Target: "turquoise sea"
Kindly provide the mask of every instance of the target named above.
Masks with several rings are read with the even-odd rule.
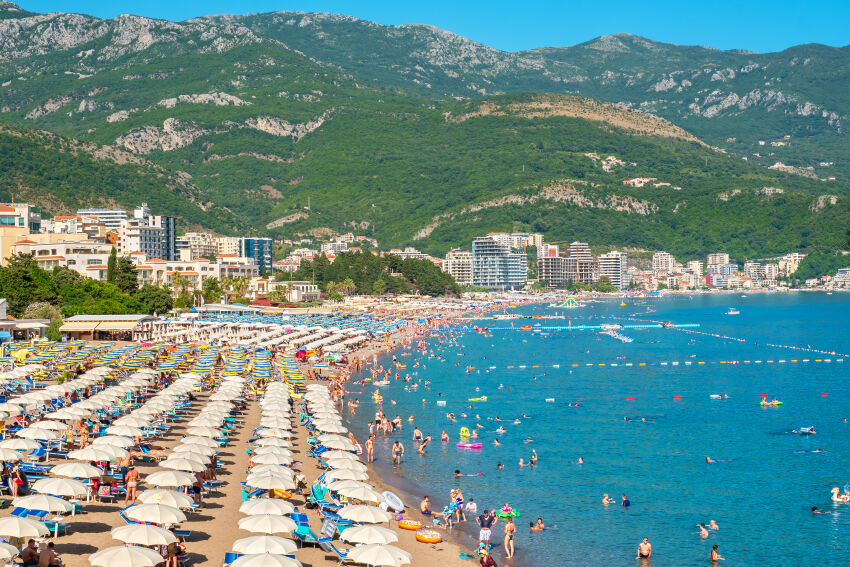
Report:
[[[520,324],[565,326],[568,320],[516,320],[510,330],[511,321],[488,320],[469,324],[491,326],[490,337],[475,331],[429,339],[428,357],[408,348],[409,356],[395,353],[413,379],[381,388],[386,416],[404,418],[403,431],[378,440],[375,454],[389,481],[413,496],[430,495],[434,509],[446,503],[450,488],[458,486],[481,507],[500,508],[506,501],[519,510],[516,558],[511,562],[497,549],[497,564],[603,566],[635,564],[635,547],[646,536],[654,547],[652,566],[706,565],[712,544],[717,544],[728,565],[850,565],[850,504],[832,504],[829,491],[850,483],[850,389],[850,361],[839,354],[850,354],[850,295],[815,293],[671,296],[659,299],[616,299],[569,310],[533,305],[510,311],[530,315],[566,315],[572,325],[637,324],[648,319],[701,325],[692,332],[667,328],[618,330],[634,340],[628,344],[594,330],[519,331]],[[376,388],[367,383],[364,391],[352,384],[350,396],[360,398],[360,408],[351,425],[361,439],[377,408],[371,397]],[[476,428],[484,447],[478,451],[456,448],[460,427]],[[415,453],[409,415],[424,433],[435,437],[424,457]],[[408,450],[402,468],[389,471],[389,446],[398,437]],[[721,527],[705,539],[699,538],[697,523],[713,520]],[[528,534],[528,523],[540,516],[553,529]],[[518,461],[530,457],[533,448],[540,457],[536,468],[519,468]],[[520,424],[504,423],[507,432],[498,435],[496,418],[512,419],[525,415]],[[782,407],[762,408],[760,394],[783,401]],[[770,343],[817,349],[838,354],[779,348]],[[798,435],[793,430],[814,425],[816,435]],[[606,492],[618,502],[605,508],[600,502]],[[484,475],[453,479],[453,470]],[[632,501],[628,509],[618,506],[623,492]],[[452,436],[449,444],[438,442],[442,429]],[[501,527],[495,528],[494,541],[502,544]],[[487,395],[487,401],[471,403],[467,399]],[[455,424],[446,419],[448,411],[459,417]],[[830,514],[812,515],[812,505]],[[739,309],[740,315],[726,315],[730,306]],[[378,360],[390,367],[390,354]],[[407,505],[419,505],[411,495]]]

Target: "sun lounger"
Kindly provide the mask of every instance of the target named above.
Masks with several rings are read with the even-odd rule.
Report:
[[[321,549],[331,555],[335,556],[338,560],[338,564],[341,565],[349,562],[347,556],[351,549],[340,549],[336,548],[334,544],[330,541],[323,541],[318,543]]]

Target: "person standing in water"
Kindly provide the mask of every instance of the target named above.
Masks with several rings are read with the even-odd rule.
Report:
[[[404,454],[404,448],[400,441],[396,440],[392,447],[393,465],[400,466],[402,458]]]
[[[514,555],[514,539],[516,531],[516,527],[511,516],[506,519],[506,524],[504,530],[505,536],[504,545],[507,556],[510,560]]]
[[[645,536],[642,541],[638,546],[637,551],[637,559],[651,559],[652,553],[652,547],[648,540]]]
[[[719,554],[718,549],[718,545],[714,544],[710,553],[710,561],[714,564],[725,559]]]

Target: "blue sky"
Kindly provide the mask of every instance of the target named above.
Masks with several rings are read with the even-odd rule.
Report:
[[[68,11],[110,18],[122,12],[177,21],[201,15],[221,13],[243,13],[288,10],[342,13],[388,25],[411,23],[431,24],[503,50],[513,51],[537,47],[573,45],[601,35],[627,32],[670,43],[704,45],[720,49],[738,48],[761,52],[777,51],[802,43],[822,43],[835,46],[850,45],[850,0],[706,0],[698,2],[684,0],[607,0],[528,0],[521,2],[464,0],[415,2],[408,0],[358,0],[354,1],[310,0],[293,1],[243,0],[239,2],[183,0],[110,1],[106,0],[22,0],[22,8],[37,12]]]

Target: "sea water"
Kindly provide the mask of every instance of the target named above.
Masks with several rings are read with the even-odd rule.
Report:
[[[769,346],[773,344],[850,354],[850,295],[837,293],[739,294],[672,296],[661,299],[612,299],[570,310],[534,305],[510,311],[528,315],[564,315],[567,319],[484,320],[468,324],[491,327],[489,337],[475,331],[427,339],[430,346],[445,362],[408,349],[410,357],[395,353],[419,388],[406,392],[403,379],[381,389],[388,418],[403,417],[403,431],[377,439],[376,458],[388,470],[390,444],[398,437],[406,446],[405,462],[388,477],[419,496],[428,494],[436,510],[446,503],[450,489],[457,486],[481,508],[501,508],[505,501],[518,510],[515,565],[634,565],[637,545],[644,536],[653,544],[653,566],[706,565],[712,544],[717,544],[728,565],[845,565],[849,564],[850,504],[832,504],[829,489],[850,482],[850,386],[850,360],[838,355]],[[627,344],[593,330],[544,330],[545,326],[641,324],[649,320],[700,324],[695,333],[667,328],[618,330],[634,340]],[[351,425],[361,438],[377,407],[371,395],[377,388],[350,386],[361,406]],[[416,453],[408,418],[412,414],[419,429],[435,438],[423,456]],[[457,449],[460,427],[477,428],[482,450]],[[702,539],[696,525],[714,519],[721,528]],[[543,533],[528,533],[528,523],[542,517],[548,527]],[[540,458],[536,467],[518,467],[520,457],[527,461],[534,449]],[[761,407],[761,394],[783,401],[782,407]],[[803,436],[791,431],[814,425],[817,435]],[[483,476],[452,478],[454,469]],[[494,531],[493,542],[502,544],[501,522]],[[617,501],[606,507],[600,502],[604,492]],[[537,331],[518,331],[522,324],[538,325]],[[632,506],[620,507],[621,494],[627,494]],[[450,443],[440,443],[440,431],[448,431]],[[507,562],[503,552],[496,550],[497,563]],[[812,515],[812,505],[830,514]],[[740,315],[726,315],[730,306],[740,310]],[[390,368],[390,354],[378,360]],[[454,424],[446,418],[448,411],[458,416]],[[486,394],[487,402],[467,401]]]

